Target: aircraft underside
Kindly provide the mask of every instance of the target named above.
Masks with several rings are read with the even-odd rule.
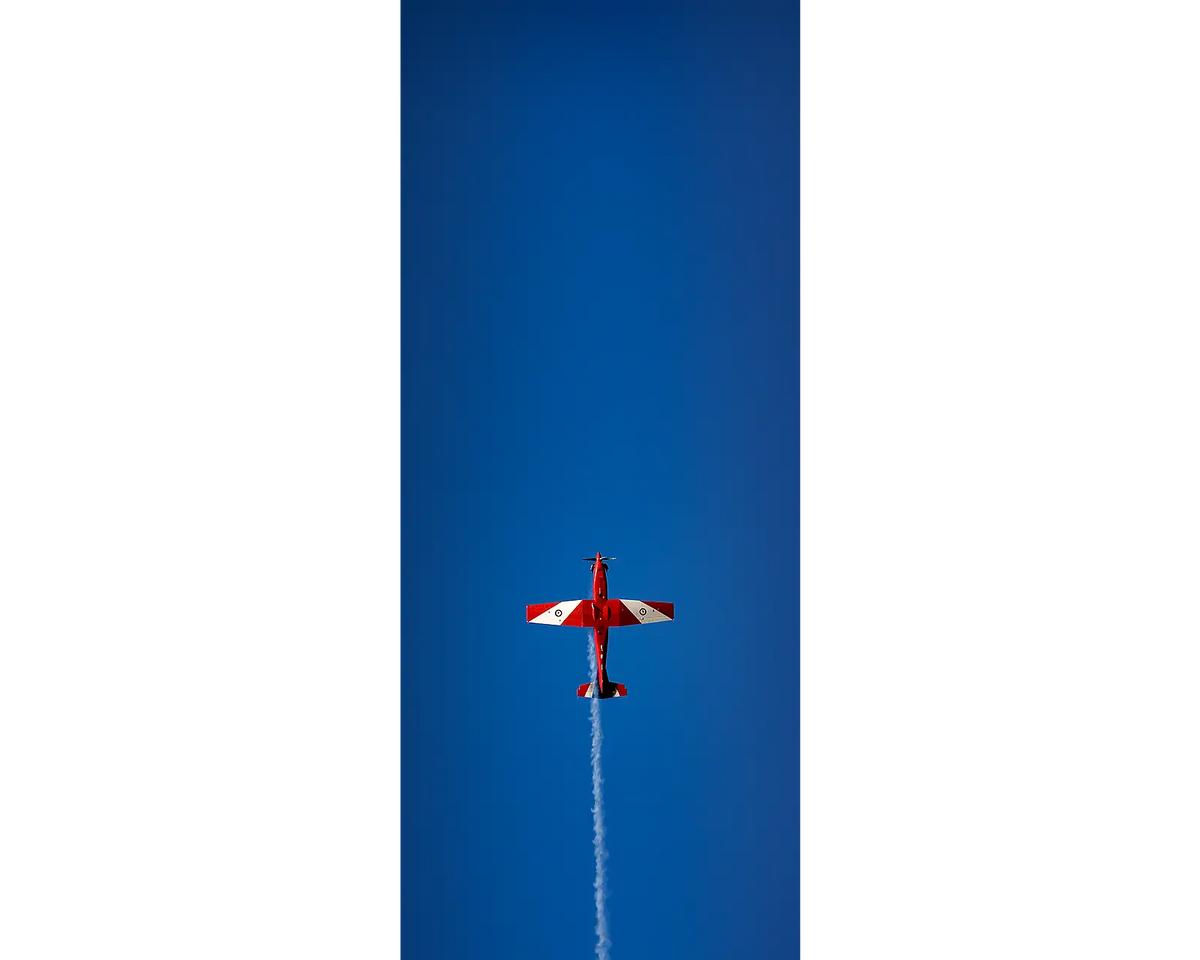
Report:
[[[589,682],[578,686],[578,697],[602,699],[627,696],[625,685],[610,681],[607,674],[608,634],[610,627],[630,626],[673,620],[673,603],[609,598],[607,594],[607,558],[598,553],[595,558],[588,558],[592,564],[593,580],[593,598],[527,606],[527,622],[558,626],[571,626],[593,629],[596,661],[596,676]]]

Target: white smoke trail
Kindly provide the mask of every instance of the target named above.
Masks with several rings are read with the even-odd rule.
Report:
[[[594,889],[597,922],[595,930],[597,938],[596,951],[599,960],[608,960],[611,941],[609,937],[606,902],[607,892],[606,871],[607,851],[605,837],[604,810],[601,767],[601,747],[603,738],[600,715],[599,698],[593,697],[590,704],[591,716],[591,758],[592,776],[595,871]],[[593,638],[588,636],[589,681],[594,683],[597,671],[596,655]]]

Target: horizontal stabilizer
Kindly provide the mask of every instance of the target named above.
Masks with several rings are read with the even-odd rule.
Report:
[[[605,685],[604,691],[599,694],[600,699],[627,696],[627,690],[624,684],[610,682]],[[581,685],[578,689],[577,696],[583,698],[597,698],[596,690],[597,684],[593,682]]]

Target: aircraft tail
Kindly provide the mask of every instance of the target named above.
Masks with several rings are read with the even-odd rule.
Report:
[[[627,690],[625,685],[608,681],[602,691],[597,694],[597,686],[595,682],[582,684],[578,689],[577,696],[583,698],[598,698],[602,699],[627,696]]]

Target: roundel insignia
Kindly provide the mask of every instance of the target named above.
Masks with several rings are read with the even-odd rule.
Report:
[[[562,611],[560,607],[559,609],[555,609],[554,614],[557,617],[561,618],[562,614]]]
[[[640,608],[640,615],[646,615],[647,611],[645,607],[641,607],[643,608]]]

